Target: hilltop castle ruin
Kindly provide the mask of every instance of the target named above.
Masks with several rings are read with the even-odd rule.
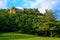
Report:
[[[9,13],[16,13],[16,11],[15,7],[13,7],[11,8]]]
[[[9,12],[10,13],[14,13],[15,14],[17,12],[29,12],[31,11],[36,12],[40,12],[36,10],[38,10],[39,9],[35,9],[29,8],[30,9],[24,8],[25,9],[20,9],[13,7],[12,6]]]

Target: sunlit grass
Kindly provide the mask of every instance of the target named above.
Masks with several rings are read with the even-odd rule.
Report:
[[[60,38],[58,38],[52,37],[54,38],[48,37],[43,37],[31,35],[27,34],[15,33],[1,33],[0,36],[0,40],[60,40]]]

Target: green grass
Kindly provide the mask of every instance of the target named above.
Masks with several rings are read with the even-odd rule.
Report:
[[[37,36],[26,34],[14,33],[0,33],[0,40],[60,40],[60,38],[58,38],[52,37],[54,38],[48,37],[43,37]]]

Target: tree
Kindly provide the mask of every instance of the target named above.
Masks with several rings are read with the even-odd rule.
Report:
[[[51,10],[46,10],[45,15],[45,19],[47,24],[49,28],[49,30],[54,30],[55,26],[54,28],[55,18],[53,11]],[[52,38],[52,31],[50,31],[51,36]]]

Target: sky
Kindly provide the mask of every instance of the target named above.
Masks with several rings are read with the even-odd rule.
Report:
[[[45,11],[43,10],[47,9],[51,9],[55,12],[57,20],[60,20],[60,0],[0,0],[0,9],[11,8],[13,6],[15,6],[17,8],[38,8],[40,12],[44,13]]]

